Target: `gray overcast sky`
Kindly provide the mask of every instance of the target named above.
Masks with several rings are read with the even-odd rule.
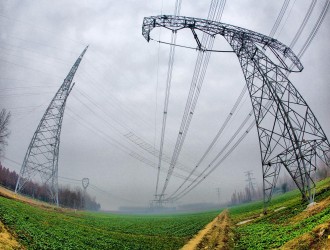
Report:
[[[156,163],[157,159],[128,140],[125,135],[131,132],[158,149],[160,136],[169,47],[153,42],[147,43],[141,34],[142,17],[162,14],[173,14],[175,1],[147,1],[78,0],[36,1],[0,0],[0,107],[12,111],[11,134],[5,154],[6,158],[21,163],[34,132],[47,106],[75,61],[86,45],[90,46],[75,76],[76,84],[68,99],[62,128],[59,167],[59,176],[76,179],[90,178],[90,182],[109,194],[88,190],[102,205],[102,209],[115,209],[121,206],[147,206],[155,191],[157,170],[129,156],[129,152],[134,152]],[[238,61],[234,54],[214,53],[211,58],[201,93],[179,162],[192,169],[207,147],[231,109],[245,83]],[[328,136],[330,135],[329,92],[330,18],[328,14],[313,42],[301,60],[305,68],[302,73],[292,73],[289,78],[308,103]],[[222,200],[226,200],[235,189],[242,189],[245,185],[244,171],[253,170],[257,185],[261,184],[261,166],[256,128],[254,128],[231,156],[199,186],[179,203],[217,202],[216,188],[221,187]],[[171,157],[189,89],[197,53],[193,50],[177,48],[176,52],[164,148],[165,154]],[[284,1],[231,0],[226,2],[222,22],[246,28],[268,35]],[[301,23],[311,1],[291,1],[275,38],[288,45]],[[211,160],[221,149],[251,108],[250,99],[246,96],[237,114],[207,161]],[[182,0],[181,15],[206,18],[211,1]],[[319,0],[304,32],[293,51],[297,53],[305,41],[323,8],[325,0]],[[195,45],[191,33],[183,32],[178,34],[177,43]],[[167,192],[172,192],[181,183],[182,179],[172,176]],[[169,41],[166,31],[154,29],[152,33],[153,37]],[[229,49],[223,38],[216,37],[215,49]],[[19,172],[21,166],[3,158],[3,165]],[[81,183],[60,179],[60,184],[73,186]],[[161,173],[160,185],[164,183],[165,173]],[[176,171],[180,174],[187,175],[184,171]]]

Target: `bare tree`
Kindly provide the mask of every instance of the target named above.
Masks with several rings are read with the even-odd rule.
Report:
[[[4,148],[7,144],[7,139],[9,136],[10,132],[8,127],[9,125],[11,114],[12,113],[5,111],[7,110],[3,108],[0,112],[0,156],[2,155]]]

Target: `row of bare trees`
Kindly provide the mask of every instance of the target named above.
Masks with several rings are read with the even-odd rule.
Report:
[[[59,186],[59,202],[62,207],[67,207],[77,209],[83,209],[96,211],[100,209],[100,204],[96,202],[95,197],[91,197],[88,193],[84,193],[81,187],[76,187],[72,190],[70,186]],[[22,194],[32,197],[32,198],[47,202],[50,202],[49,197],[47,186],[36,183],[30,181],[26,183],[25,187],[22,191]],[[0,161],[0,185],[1,185],[9,189],[14,190],[18,178],[18,174],[14,171],[11,171],[7,168],[3,166]]]
[[[9,125],[10,121],[11,113],[6,111],[6,109],[2,109],[0,112],[0,158],[3,154],[4,149],[7,144],[7,140],[10,134]]]
[[[234,192],[231,197],[231,201],[230,201],[232,205],[235,205],[248,202],[255,200],[259,200],[262,199],[263,195],[263,191],[262,186],[257,186],[259,187],[255,187],[252,189],[247,187],[246,186],[244,190],[236,191]],[[297,188],[296,185],[290,176],[286,175],[283,175],[285,176],[279,178],[276,188],[274,189],[274,193],[285,193],[289,191]],[[326,178],[330,176],[330,168],[326,166],[327,165],[323,163],[317,168],[316,173],[315,179],[317,180],[321,180]]]
[[[73,190],[68,186],[60,186],[59,189],[59,199],[61,207],[68,207],[76,209],[82,209],[93,210],[95,211],[100,209],[100,204],[95,201],[95,197],[92,198],[91,196],[84,192],[81,188],[77,187]],[[5,147],[7,144],[7,140],[10,134],[9,125],[11,117],[11,113],[5,109],[1,109],[0,114],[0,159],[3,154]],[[26,183],[22,193],[31,197],[42,201],[49,202],[48,188],[44,185],[43,185],[30,181]],[[0,185],[1,185],[9,189],[14,190],[16,183],[18,179],[18,175],[15,171],[11,171],[7,168],[3,167],[0,161]]]

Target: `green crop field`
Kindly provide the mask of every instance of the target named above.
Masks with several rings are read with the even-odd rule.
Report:
[[[9,199],[0,197],[0,219],[10,230],[16,234],[20,243],[30,249],[102,249],[178,249],[184,245],[187,241],[215,217],[220,211],[215,211],[200,213],[165,215],[120,215],[104,213],[72,212],[51,211],[48,209],[42,209]]]
[[[84,212],[75,212],[71,210],[66,210],[33,206],[0,196],[0,220],[26,249],[166,249],[179,249],[201,229],[218,215],[220,211],[212,211],[197,213],[189,213],[158,215],[132,215]],[[281,195],[275,196],[269,208],[269,214],[262,216],[262,201],[255,202],[229,208],[234,238],[235,249],[270,249],[279,248],[289,241],[304,234],[313,232],[318,225],[328,223],[321,234],[317,234],[324,242],[330,233],[330,207],[327,203],[316,212],[304,216],[306,204],[302,202],[298,191],[294,191]],[[330,178],[318,183],[316,201],[320,204],[330,196]],[[310,249],[308,243],[302,242],[298,249]],[[254,219],[250,223],[240,225],[235,224],[248,219]]]
[[[260,216],[262,212],[262,202],[257,202],[234,207],[230,209],[231,218],[235,224],[239,222],[250,218],[254,219],[253,221],[236,227],[235,232],[236,237],[235,242],[235,248],[240,249],[272,249],[281,247],[287,242],[306,233],[310,232],[319,225],[323,223],[330,222],[330,207],[328,206],[323,209],[319,212],[308,216],[301,216],[301,218],[295,220],[294,218],[302,214],[306,208],[306,203],[301,202],[300,194],[297,190],[279,196],[275,196],[269,209],[268,215]],[[330,196],[330,179],[327,179],[317,184],[317,191],[316,202],[319,202]],[[308,244],[302,243],[301,244],[299,249],[310,249]],[[323,240],[327,238],[329,233],[329,228],[328,231],[322,233]],[[275,210],[281,208],[283,208],[278,211]]]

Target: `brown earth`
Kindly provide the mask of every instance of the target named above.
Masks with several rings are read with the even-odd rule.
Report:
[[[22,195],[16,194],[16,193],[1,186],[0,187],[0,196],[7,197],[5,198],[17,200],[28,204],[40,207],[46,207],[51,208],[49,207],[54,207],[47,203],[32,199],[33,198],[26,197]]]
[[[0,196],[2,196],[6,198],[15,200],[20,201],[27,204],[43,209],[48,210],[55,210],[59,212],[64,211],[75,211],[74,209],[57,207],[57,206],[44,202],[28,197],[18,194],[1,186],[0,187]]]
[[[7,229],[4,224],[0,221],[0,249],[3,250],[7,250],[26,249],[21,245],[20,245],[16,239],[16,237],[8,230]],[[50,208],[51,206],[45,203],[22,196],[15,193],[1,186],[0,187],[0,196],[2,196],[6,198],[11,199],[17,200],[31,205],[41,207],[46,207]]]
[[[11,250],[22,249],[26,249],[21,245],[19,244],[15,238],[6,228],[0,220],[0,249],[5,250]]]
[[[0,187],[0,196],[2,196],[6,198],[20,201],[39,208],[47,210],[68,211],[74,211],[70,209],[59,208],[57,207],[44,202],[39,201],[31,198],[20,195],[1,186]],[[0,220],[0,250],[9,250],[26,249],[21,245],[20,245],[16,239],[16,236],[10,232]]]
[[[284,250],[293,249],[300,249],[321,250],[326,250],[330,249],[330,222],[326,222],[316,227],[310,232],[306,233],[301,236],[289,241],[280,248]]]
[[[316,214],[319,213],[330,205],[330,197],[327,197],[327,198],[323,200],[308,208],[302,212],[298,214],[294,217],[289,220],[289,223],[295,223],[307,218]]]
[[[210,223],[182,248],[182,250],[191,250],[214,249],[214,250],[221,249],[233,249],[234,244],[234,240],[233,226],[227,210],[225,210]],[[280,249],[301,249],[322,250],[326,250],[330,249],[330,221],[328,221],[315,227],[312,231],[304,234],[284,244]],[[293,224],[321,212],[330,205],[330,197],[328,197],[323,200],[308,208],[289,220],[288,223]],[[253,220],[248,220],[245,222],[249,222]]]
[[[232,249],[234,244],[234,237],[232,221],[230,219],[228,210],[225,210],[220,214],[185,245],[181,250],[195,250],[210,249],[214,250],[221,249]],[[326,222],[316,227],[310,232],[304,234],[288,242],[279,249],[310,249],[325,250],[330,249],[330,222]],[[59,208],[55,206],[17,194],[5,188],[0,186],[0,196],[20,201],[46,210],[69,211],[74,211],[71,209]],[[0,220],[0,249],[9,250],[24,249],[24,247],[19,244],[15,238],[15,236],[9,232]],[[288,222],[294,224],[301,220],[318,213],[330,205],[330,197],[329,197],[314,205],[308,208],[304,211],[289,220]]]
[[[228,210],[225,210],[220,214],[210,223],[202,230],[181,249],[184,250],[193,250],[210,249],[214,250],[223,249],[232,249],[233,245],[233,239],[234,235],[231,229],[232,225],[229,216]]]
[[[304,234],[299,237],[295,238],[283,245],[281,249],[309,249],[322,250],[326,250],[330,249],[330,221],[325,223],[324,223],[317,226],[310,232]],[[323,200],[308,208],[294,217],[288,221],[293,224],[321,212],[330,205],[330,197]]]

